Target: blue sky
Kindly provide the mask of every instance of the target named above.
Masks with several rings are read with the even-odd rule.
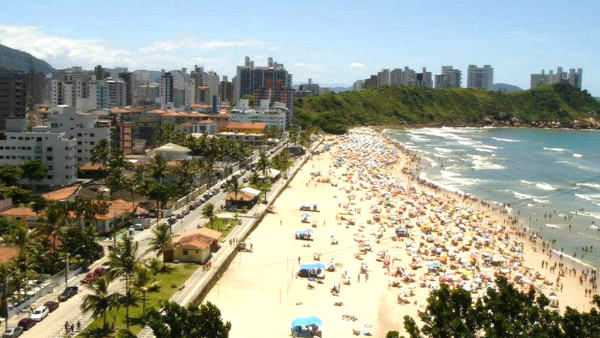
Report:
[[[529,88],[529,74],[545,69],[568,68],[583,68],[583,87],[596,95],[600,95],[600,71],[597,64],[600,48],[600,25],[594,17],[600,10],[600,1],[526,0],[485,1],[481,0],[443,1],[415,0],[378,1],[279,1],[107,0],[91,2],[83,0],[5,1],[0,12],[0,43],[29,52],[59,68],[77,65],[89,68],[99,63],[106,67],[125,66],[131,69],[192,68],[195,63],[231,77],[247,55],[260,65],[265,64],[268,56],[283,64],[294,76],[294,83],[304,82],[310,77],[320,84],[349,86],[357,79],[363,79],[383,68],[400,68],[406,66],[416,69],[426,67],[435,74],[439,73],[442,65],[450,65],[463,70],[465,78],[467,64],[491,64],[495,69],[494,82],[503,82]]]

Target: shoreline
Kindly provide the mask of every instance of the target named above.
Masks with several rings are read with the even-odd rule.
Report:
[[[401,318],[406,314],[418,320],[416,312],[424,309],[431,285],[437,284],[443,273],[430,274],[424,265],[441,258],[427,253],[431,238],[451,242],[445,237],[457,229],[453,222],[443,226],[437,221],[431,234],[418,222],[420,218],[433,220],[436,215],[454,218],[460,214],[445,206],[462,206],[481,221],[491,222],[495,229],[509,229],[505,215],[492,213],[491,208],[480,203],[445,191],[433,186],[416,185],[404,169],[417,159],[401,152],[380,133],[362,129],[343,137],[326,137],[335,140],[330,151],[312,156],[274,203],[276,214],[268,214],[249,237],[254,249],[253,253],[239,252],[223,275],[204,300],[213,302],[221,310],[223,319],[233,322],[230,338],[246,337],[249,332],[260,332],[266,336],[290,336],[289,319],[299,316],[319,315],[324,320],[323,335],[338,337],[353,337],[352,330],[365,330],[365,324],[372,324],[372,336],[385,336],[388,331],[397,330],[405,334]],[[519,249],[514,243],[523,243],[523,262],[507,270],[512,277],[520,272],[531,277],[537,269],[554,284],[557,276],[552,260],[547,268],[539,268],[547,258],[540,252],[535,252],[527,239],[511,233],[510,240],[495,239],[482,249],[513,259],[508,247]],[[591,298],[584,297],[584,286],[579,284],[575,272],[565,270],[565,275],[559,278],[565,289],[556,288],[561,310],[568,306],[581,310],[589,310]],[[323,284],[312,282],[312,288],[307,287],[307,280],[296,276],[300,264],[318,262],[314,253],[319,253],[319,261],[339,263],[338,271],[325,273]],[[473,288],[473,295],[480,295],[485,289],[475,285],[476,279],[499,268],[485,264],[478,254],[469,277],[459,284]],[[420,208],[425,215],[409,218],[406,213],[400,222],[411,226],[410,238],[396,238],[394,234],[398,211],[411,205]],[[306,203],[320,203],[319,212],[310,211],[309,224],[301,223],[299,206]],[[330,292],[333,281],[340,280],[346,269],[350,275],[349,284],[342,283],[340,293],[335,295]],[[294,239],[294,232],[308,228],[315,232],[311,242]],[[414,275],[414,281],[399,281],[398,270]],[[544,286],[536,279],[536,291],[547,293],[555,287]],[[352,144],[352,139],[365,139],[364,151]],[[373,221],[376,215],[373,208],[381,209],[381,220]],[[476,237],[469,225],[464,237]],[[371,251],[360,249],[362,242],[370,243]],[[444,271],[451,272],[451,261],[444,262]],[[247,314],[259,307],[261,315]],[[336,166],[337,159],[346,159],[342,165]],[[399,304],[400,297],[407,299],[409,303]],[[368,275],[360,272],[366,263]],[[446,247],[449,254],[458,248]],[[348,315],[358,318],[356,322],[348,319]],[[311,173],[322,170],[322,177]],[[493,230],[500,236],[505,230]],[[446,211],[437,211],[443,204]],[[334,245],[331,236],[340,242]],[[517,284],[520,290],[525,284]]]
[[[565,262],[570,268],[574,268],[580,270],[598,270],[600,267],[593,264],[567,254],[560,250],[550,242],[543,240],[531,243],[537,250],[544,249],[545,245],[549,246],[549,251],[553,252],[562,262],[562,258],[566,258]],[[408,177],[414,180],[420,180],[437,187],[447,193],[451,193],[456,194],[461,197],[465,196],[472,199],[479,200],[483,203],[487,204],[489,210],[490,205],[498,206],[498,210],[506,210],[507,206],[510,210],[510,206],[504,203],[496,201],[489,201],[483,200],[473,194],[466,193],[458,189],[453,190],[446,186],[440,184],[428,178],[421,178],[422,173],[419,169],[420,163],[416,163],[411,169],[412,173],[419,172],[418,178]],[[390,136],[389,129],[385,129],[380,132],[387,141],[395,145],[397,149],[412,156],[420,158],[418,160],[431,164],[431,160],[422,156],[417,152],[407,148],[400,142],[394,139]],[[530,225],[525,225],[523,220],[519,220],[516,215],[512,215],[510,211],[497,214],[503,217],[511,216],[517,221],[514,225],[522,231],[527,232],[532,229]],[[537,231],[532,231],[532,234],[537,234]],[[508,128],[517,128],[515,127],[505,127]]]

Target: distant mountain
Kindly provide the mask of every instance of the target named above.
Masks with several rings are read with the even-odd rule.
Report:
[[[596,100],[600,101],[600,97],[594,97]]]
[[[349,91],[353,90],[352,89],[352,86],[348,87],[334,87],[332,88],[333,92],[338,93]]]
[[[3,68],[13,70],[28,71],[32,66],[35,71],[44,73],[46,74],[51,73],[55,70],[51,65],[44,61],[35,57],[28,53],[2,45],[0,43],[0,68]]]
[[[513,85],[502,83],[496,83],[492,85],[492,91],[512,92],[519,91],[521,91],[524,90],[519,87]]]

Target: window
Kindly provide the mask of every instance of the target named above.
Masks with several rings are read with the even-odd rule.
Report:
[[[51,147],[47,147],[47,152],[52,152],[53,150],[53,148]]]
[[[183,255],[187,255],[186,256],[189,254],[188,250],[183,250]]]
[[[37,137],[36,140],[37,142],[41,142],[42,141],[42,137]]]
[[[95,133],[90,133],[90,137],[95,137]]]
[[[53,159],[53,157],[51,156],[47,156],[47,161],[52,161]]]
[[[82,135],[83,134],[79,133],[78,132],[77,137],[82,137]]]
[[[52,175],[48,175],[47,178],[48,179],[53,179],[53,176]]]

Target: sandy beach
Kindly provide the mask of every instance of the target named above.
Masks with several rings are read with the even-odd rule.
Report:
[[[414,181],[409,173],[419,160],[409,153],[401,151],[377,132],[361,127],[345,137],[328,137],[335,143],[329,151],[313,156],[304,166],[274,204],[277,214],[268,214],[249,238],[254,251],[238,253],[229,268],[205,299],[216,304],[222,310],[222,317],[234,324],[229,336],[233,338],[252,336],[291,337],[290,321],[294,317],[316,315],[323,319],[322,334],[328,337],[352,337],[355,330],[381,337],[392,329],[404,333],[402,319],[406,314],[417,318],[417,310],[423,310],[430,290],[443,282],[469,290],[475,299],[493,285],[494,277],[501,273],[523,290],[532,287],[558,299],[561,311],[567,306],[586,311],[591,306],[586,290],[593,289],[589,280],[595,281],[590,270],[585,276],[564,266],[561,278],[561,258],[555,253],[550,259],[547,247],[542,247],[533,234],[518,228],[508,214],[474,200]],[[297,276],[301,264],[318,263],[333,267],[336,271],[323,271],[325,278],[312,281]],[[312,229],[311,241],[296,239],[296,231]],[[302,205],[309,206],[318,202],[318,211],[299,210]],[[396,236],[396,228],[406,229],[409,237]],[[330,289],[339,283],[339,294],[333,294]],[[349,285],[345,282],[343,275],[349,276]]]

